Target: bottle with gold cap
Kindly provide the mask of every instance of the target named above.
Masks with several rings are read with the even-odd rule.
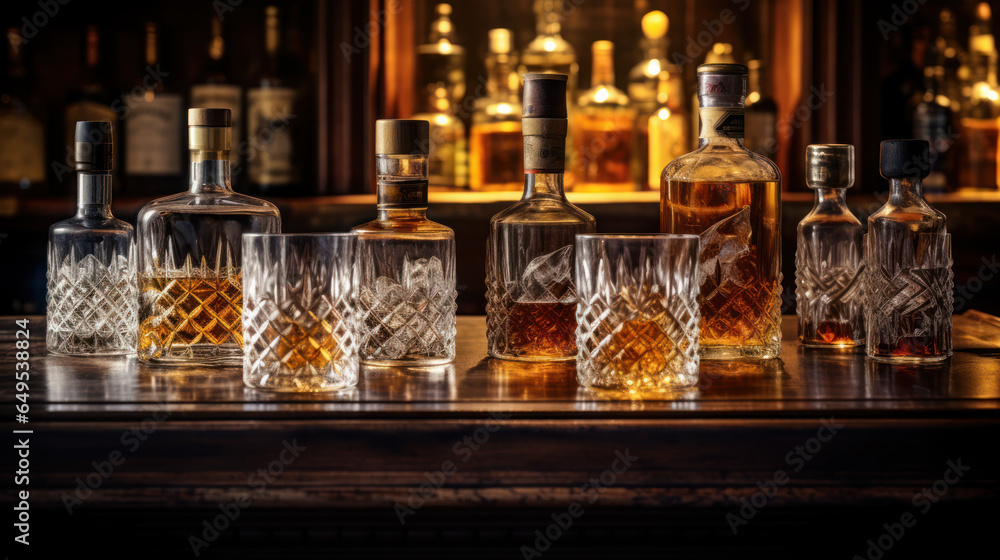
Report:
[[[635,123],[635,112],[630,106],[628,96],[614,85],[614,44],[610,41],[595,41],[592,46],[592,65],[591,88],[583,93],[578,100],[578,110],[574,117],[574,141],[571,169],[573,176],[573,189],[577,191],[596,192],[628,191],[636,189],[630,169],[632,141]]]
[[[649,182],[650,156],[650,125],[672,126],[687,118],[684,102],[685,98],[681,70],[667,59],[669,18],[662,11],[656,10],[648,13],[641,20],[643,35],[642,43],[645,54],[643,60],[634,66],[629,74],[628,95],[637,116],[632,154],[632,169],[635,181],[640,189],[658,188],[660,170],[671,158],[662,164],[656,172],[654,181]],[[688,151],[688,135],[684,135],[675,157]],[[664,134],[669,133],[661,127],[658,132]],[[686,121],[682,129],[685,133],[688,127]],[[661,112],[656,122],[651,119]],[[661,113],[665,107],[667,113]],[[668,121],[666,115],[672,118]]]
[[[740,64],[703,64],[697,70],[700,115],[700,144],[694,151],[676,159],[665,167],[661,175],[661,232],[701,235],[699,348],[702,359],[774,358],[779,355],[781,339],[781,176],[773,162],[745,149],[742,143],[744,119],[743,105],[747,90],[747,67]]]
[[[140,297],[138,355],[140,361],[161,364],[235,365],[242,364],[242,234],[247,233],[280,233],[281,223],[279,210],[271,203],[234,192],[232,188],[229,153],[231,149],[231,113],[230,109],[198,108],[188,110],[190,174],[188,191],[152,201],[142,208],[137,219],[138,268]]]
[[[472,190],[520,190],[523,172],[521,166],[521,105],[518,99],[519,79],[516,73],[516,58],[512,50],[512,37],[509,29],[491,29],[489,33],[490,53],[486,61],[488,76],[486,87],[486,96],[477,101],[477,107],[472,117],[469,146],[470,175],[468,184]]]
[[[842,144],[819,144],[808,146],[806,152],[807,186],[815,191],[815,205],[797,226],[796,267],[796,295],[799,340],[803,345],[824,348],[853,347],[865,344],[864,315],[864,293],[863,226],[846,205],[846,192],[854,183],[854,146]]]
[[[524,94],[522,120],[524,135],[524,193],[520,201],[491,218],[487,254],[487,334],[489,355],[496,358],[529,361],[564,361],[576,358],[576,293],[573,276],[575,235],[595,232],[595,219],[569,202],[564,193],[565,142],[567,127],[565,92],[567,76],[561,74],[533,73],[524,75]]]
[[[113,154],[112,127],[109,122],[78,122],[76,127],[74,148],[78,191],[77,212],[74,217],[54,224],[49,231],[47,283],[47,348],[50,353],[72,355],[106,355],[135,353],[137,302],[134,232],[131,225],[114,217],[111,212]]]
[[[429,138],[428,122],[420,120],[377,120],[376,127],[377,219],[352,229],[357,234],[356,265],[358,300],[359,357],[366,364],[380,366],[430,366],[448,363],[455,358],[456,314],[456,254],[454,233],[450,228],[427,219],[428,193],[427,159]]]

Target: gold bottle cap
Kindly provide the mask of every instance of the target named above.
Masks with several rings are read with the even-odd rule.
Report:
[[[231,150],[231,110],[227,108],[193,108],[188,110],[189,142],[189,149],[194,150],[218,152]]]
[[[641,21],[641,26],[644,36],[650,39],[658,39],[665,36],[669,27],[669,20],[666,14],[658,10],[654,10],[644,15]]]
[[[398,119],[378,119],[376,123],[376,155],[429,155],[429,122],[422,120]]]
[[[814,144],[808,146],[806,152],[807,178],[807,185],[813,189],[825,188],[840,189],[846,189],[853,186],[855,177],[855,150],[853,145],[847,144]]]

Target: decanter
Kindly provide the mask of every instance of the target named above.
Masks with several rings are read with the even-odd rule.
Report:
[[[868,219],[868,232],[865,238],[866,283],[867,355],[875,359],[898,362],[924,362],[944,360],[952,354],[953,277],[950,235],[947,231],[945,215],[928,204],[922,194],[922,181],[929,173],[929,143],[923,140],[890,140],[881,142],[880,173],[890,181],[890,199]]]
[[[692,152],[676,159],[664,168],[661,175],[661,232],[701,235],[700,278],[701,323],[699,335],[701,358],[706,359],[773,358],[779,355],[781,338],[781,178],[777,167],[768,159],[746,150],[742,143],[744,119],[743,106],[747,88],[747,67],[739,64],[716,63],[700,65],[697,70],[700,129],[700,146]]]
[[[846,205],[846,192],[854,183],[854,149],[852,145],[821,144],[808,146],[806,151],[807,185],[816,192],[815,206],[797,226],[796,269],[796,293],[799,341],[805,346],[820,347],[848,347],[864,345],[864,291],[863,226]]]
[[[520,201],[491,218],[487,255],[487,328],[488,350],[491,357],[530,361],[574,360],[578,351],[575,341],[577,300],[573,276],[575,235],[595,232],[595,219],[569,202],[564,194],[563,183],[567,119],[565,95],[567,76],[562,74],[530,73],[524,75],[524,96],[522,118],[525,178],[524,193]]]
[[[138,267],[140,295],[138,355],[142,362],[162,364],[221,365],[241,365],[243,360],[241,251],[243,233],[280,233],[280,215],[272,203],[233,192],[230,175],[231,109],[189,109],[188,116],[191,165],[189,191],[152,201],[143,207],[138,216]]]
[[[54,224],[49,230],[47,284],[47,323],[46,342],[49,353],[73,355],[98,355],[131,354],[136,350],[137,300],[134,233],[131,225],[114,217],[110,208],[112,188],[112,126],[110,122],[85,122],[76,123],[74,141],[78,188],[78,205],[75,217]]]
[[[573,190],[587,192],[630,191],[635,189],[630,167],[632,137],[635,124],[635,111],[630,107],[628,96],[614,85],[614,44],[609,41],[595,41],[592,46],[593,63],[591,79],[592,87],[580,96],[574,118],[574,133],[572,160]]]
[[[428,366],[449,363],[455,356],[456,318],[456,260],[454,231],[427,219],[429,125],[425,120],[386,120],[376,121],[377,220],[353,228],[358,235],[355,260],[358,286],[358,332],[360,339],[359,355],[364,364],[380,366]]]
[[[521,147],[521,124],[519,118],[521,107],[518,98],[518,80],[515,72],[516,59],[511,46],[511,32],[507,29],[490,29],[489,34],[490,53],[486,61],[488,76],[486,84],[486,97],[479,99],[471,120],[469,147],[469,187],[473,190],[518,190],[521,184],[522,168],[518,155]]]

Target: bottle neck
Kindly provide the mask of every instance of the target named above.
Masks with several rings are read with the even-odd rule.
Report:
[[[111,173],[100,173],[78,172],[78,190],[77,217],[95,217],[108,218],[112,217],[110,206],[111,202],[112,178]]]
[[[922,198],[922,178],[892,178],[890,181],[890,203],[900,203],[913,198]]]
[[[612,55],[606,52],[594,53],[592,68],[592,72],[591,87],[610,86],[614,86],[614,65]]]
[[[646,38],[646,60],[662,60],[666,58],[667,44],[667,39],[665,35],[664,37],[652,38]]]
[[[744,138],[744,109],[742,105],[727,107],[704,106],[703,100],[699,99],[699,138],[702,143],[723,144],[737,144],[741,146]]]
[[[191,162],[189,192],[194,193],[221,192],[232,192],[229,150],[221,151],[191,150]]]
[[[842,205],[846,204],[846,193],[847,189],[837,188],[815,188],[816,195],[815,200],[817,206],[824,205]]]
[[[550,172],[538,173],[530,172],[525,174],[525,185],[522,200],[526,200],[534,198],[554,198],[562,200],[566,200],[566,196],[564,190],[564,174],[560,172]]]
[[[417,208],[394,208],[378,207],[378,219],[382,221],[393,220],[427,220],[427,207]]]

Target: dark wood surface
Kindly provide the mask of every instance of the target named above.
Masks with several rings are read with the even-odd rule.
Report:
[[[367,369],[358,388],[344,394],[272,395],[243,387],[240,369],[150,368],[127,358],[70,358],[45,355],[42,317],[31,318],[29,423],[5,422],[7,430],[30,429],[31,449],[31,506],[37,526],[79,540],[116,539],[133,549],[190,554],[189,537],[240,496],[253,498],[224,540],[243,557],[280,557],[293,548],[368,550],[439,558],[440,551],[491,549],[490,558],[522,557],[518,550],[575,501],[588,511],[551,557],[604,558],[625,541],[679,558],[737,552],[771,558],[840,535],[819,557],[857,553],[902,511],[913,510],[914,495],[941,479],[951,460],[972,468],[941,497],[921,536],[906,543],[918,552],[935,543],[936,530],[970,542],[985,540],[1000,497],[1000,319],[971,312],[956,318],[956,353],[948,363],[931,367],[897,367],[868,362],[861,353],[831,353],[801,349],[796,342],[794,317],[785,317],[782,359],[765,362],[705,363],[697,389],[653,398],[628,398],[578,389],[573,365],[533,366],[486,360],[483,317],[459,317],[459,356],[453,365],[429,370]],[[779,472],[789,475],[748,532],[734,537],[727,519]],[[14,317],[0,318],[0,398],[11,419],[14,413]],[[440,471],[454,469],[402,525],[395,510]],[[591,504],[584,485],[616,465],[617,452],[636,458]],[[253,473],[275,466],[289,444],[303,449],[263,486]],[[107,477],[98,474],[111,457],[120,460]],[[86,479],[99,482],[92,493],[81,487]],[[4,493],[13,492],[12,477],[4,477]],[[836,434],[819,431],[834,424]]]

